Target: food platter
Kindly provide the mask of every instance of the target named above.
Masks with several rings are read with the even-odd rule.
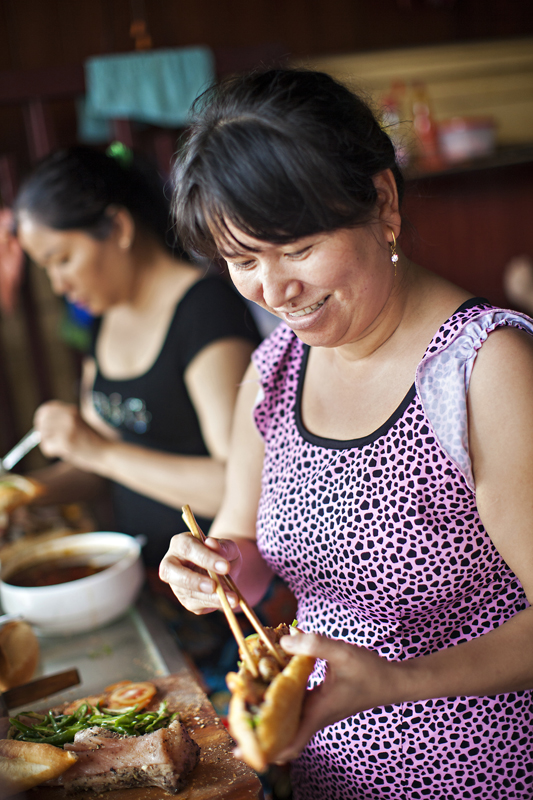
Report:
[[[85,800],[168,800],[173,797],[177,800],[211,800],[215,798],[222,800],[254,800],[262,797],[261,784],[254,772],[243,763],[235,759],[232,753],[234,744],[206,696],[193,678],[189,670],[185,668],[178,673],[154,680],[158,693],[158,700],[166,700],[170,711],[179,710],[182,722],[201,749],[199,763],[189,775],[184,789],[172,796],[158,788],[117,789],[98,794],[86,790],[81,796]],[[13,800],[71,800],[74,795],[67,795],[63,789],[39,786],[23,794],[14,796]]]
[[[201,750],[199,763],[189,775],[184,789],[174,796],[154,788],[112,790],[98,795],[88,792],[70,796],[62,789],[42,786],[12,797],[18,800],[72,800],[78,797],[82,800],[160,800],[205,800],[213,798],[224,800],[259,800],[262,796],[261,784],[254,772],[233,756],[234,743],[190,669],[186,658],[168,631],[149,596],[143,594],[137,604],[122,618],[99,630],[68,637],[46,637],[41,640],[41,657],[40,674],[48,674],[67,668],[77,667],[83,683],[54,697],[32,704],[31,708],[39,711],[71,702],[80,697],[97,694],[107,685],[125,678],[137,681],[152,681],[158,688],[156,704],[166,699],[170,710],[180,710],[182,720]],[[12,715],[28,710],[28,706],[12,710]]]

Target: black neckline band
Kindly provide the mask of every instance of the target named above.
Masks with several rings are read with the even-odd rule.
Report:
[[[312,433],[306,429],[303,423],[301,413],[301,406],[305,376],[311,347],[304,343],[302,359],[299,370],[297,389],[294,410],[295,421],[298,430],[303,439],[311,444],[328,449],[342,450],[363,447],[372,443],[385,434],[403,414],[416,395],[416,387],[414,382],[396,409],[380,427],[366,436],[348,440],[339,440],[321,437]],[[448,319],[463,311],[472,307],[490,303],[485,298],[475,297],[464,302]]]

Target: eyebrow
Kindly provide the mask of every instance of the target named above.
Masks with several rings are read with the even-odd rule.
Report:
[[[244,248],[244,246],[242,250],[224,250],[222,247],[218,246],[218,251],[222,257],[227,258],[232,258],[245,257],[251,253],[255,253],[260,252],[260,248],[254,248],[252,247]]]
[[[228,259],[243,257],[247,256],[247,252],[243,251],[225,251],[221,248],[217,248],[220,254],[223,258],[230,258]]]

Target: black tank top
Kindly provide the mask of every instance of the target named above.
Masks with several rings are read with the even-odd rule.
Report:
[[[240,337],[258,345],[260,337],[252,317],[244,302],[232,287],[221,277],[207,277],[194,284],[178,303],[162,348],[154,363],[143,375],[126,380],[107,379],[100,372],[96,355],[96,343],[100,327],[96,324],[92,354],[96,361],[97,371],[92,394],[94,407],[101,417],[120,432],[122,440],[151,449],[185,455],[209,455],[194,407],[187,391],[184,376],[187,366],[204,347],[217,340],[230,337]],[[112,482],[113,503],[117,530],[132,535],[144,534],[148,540],[143,550],[144,562],[149,566],[157,566],[167,550],[170,537],[186,529],[179,510],[140,494],[116,482]],[[212,520],[197,518],[206,533]]]

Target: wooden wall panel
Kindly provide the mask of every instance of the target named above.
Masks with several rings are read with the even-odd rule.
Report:
[[[505,266],[511,258],[525,254],[533,258],[533,248],[530,222],[533,218],[533,163],[530,163],[434,177],[409,183],[403,209],[406,225],[401,241],[402,249],[415,261],[437,272],[457,284],[500,305],[509,306],[503,291],[502,276]]]
[[[347,52],[429,44],[442,42],[523,36],[533,33],[533,4],[520,0],[373,0],[196,0],[145,0],[144,5],[147,24],[155,47],[178,46],[204,43],[210,46],[259,44],[270,41],[283,41],[294,56]],[[53,64],[78,62],[92,54],[133,49],[133,43],[129,33],[132,4],[129,0],[0,0],[0,69],[28,68]]]
[[[216,47],[258,46],[270,42],[280,42],[287,53],[296,58],[343,53],[361,53],[392,48],[485,38],[522,37],[533,33],[533,4],[513,0],[340,0],[232,0],[144,0],[146,20],[155,48],[204,44]],[[90,55],[133,50],[133,42],[129,31],[134,4],[129,0],[0,0],[0,71],[20,69],[24,70],[82,63]],[[0,152],[14,150],[23,162],[24,124],[19,114],[0,109]],[[75,125],[72,106],[67,113],[54,108],[54,120],[58,130],[60,144],[68,144]]]

